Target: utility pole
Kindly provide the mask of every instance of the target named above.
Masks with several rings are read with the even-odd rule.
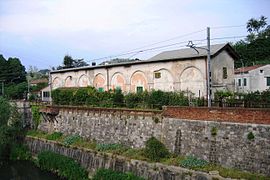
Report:
[[[212,85],[211,80],[211,57],[210,40],[210,27],[207,27],[207,48],[203,47],[196,47],[191,40],[190,42],[189,40],[187,47],[193,48],[199,55],[199,51],[196,49],[202,49],[207,51],[207,60],[206,65],[207,63],[206,73],[207,81],[206,79],[207,93],[207,102],[209,109],[211,106],[211,96],[212,92],[211,89]]]
[[[211,64],[210,60],[211,62],[210,46],[210,27],[207,27],[207,89],[208,103],[208,107],[211,107],[211,81],[212,80],[211,77]]]

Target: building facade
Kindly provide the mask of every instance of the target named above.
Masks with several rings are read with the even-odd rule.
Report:
[[[107,65],[93,66],[69,69],[64,69],[51,72],[52,90],[61,87],[84,87],[91,86],[95,87],[100,91],[105,91],[111,89],[120,89],[125,93],[131,92],[148,91],[153,90],[151,89],[166,91],[183,91],[192,92],[197,97],[207,97],[207,91],[206,83],[207,77],[207,61],[206,50],[198,49],[198,54],[194,49],[188,48],[190,49],[183,49],[163,52],[147,60],[127,63],[123,63]],[[229,44],[211,45],[211,60],[212,82],[212,91],[221,90],[234,90],[234,60],[238,57],[237,55]]]
[[[270,64],[266,65],[258,65],[240,68],[236,69],[235,72],[235,91],[240,92],[245,92],[263,91],[270,88]]]

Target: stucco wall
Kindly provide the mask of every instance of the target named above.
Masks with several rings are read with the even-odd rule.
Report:
[[[266,65],[253,70],[252,70],[247,73],[240,73],[235,75],[235,85],[236,89],[235,90],[239,92],[253,92],[258,90],[259,91],[263,91],[269,88],[270,88],[270,86],[267,86],[267,77],[270,77],[270,65]],[[243,82],[245,78],[247,83],[245,87],[243,83]],[[238,80],[241,79],[241,84],[239,87]]]
[[[68,134],[78,134],[87,139],[95,140],[99,143],[120,143],[137,148],[142,148],[147,139],[154,136],[163,142],[168,148],[172,152],[183,155],[193,155],[211,162],[218,163],[229,167],[233,167],[256,172],[264,173],[269,175],[270,169],[270,125],[266,124],[242,123],[235,120],[230,122],[222,117],[226,117],[226,113],[233,114],[230,110],[221,111],[211,120],[194,120],[195,116],[189,119],[181,118],[181,115],[173,113],[176,110],[162,112],[156,111],[116,110],[114,109],[98,109],[60,108],[59,112],[54,122],[43,122],[39,128],[46,131],[59,131]],[[240,112],[234,116],[241,116],[241,114],[250,122],[254,122],[261,123],[256,117],[248,115],[244,116],[245,112]],[[255,137],[253,140],[249,140],[247,136],[251,131]],[[211,133],[214,127],[218,131],[216,136]],[[196,107],[195,110],[189,110],[191,114],[196,114]],[[258,110],[257,116],[266,112]],[[197,116],[199,118],[202,112],[198,111]],[[167,114],[173,114],[172,118]]]
[[[153,63],[133,64],[109,67],[92,67],[86,70],[81,70],[62,72],[52,72],[52,85],[53,89],[60,87],[80,87],[93,86],[98,89],[103,88],[103,90],[121,88],[123,92],[137,92],[137,87],[141,87],[145,90],[158,89],[165,91],[191,91],[195,96],[199,97],[206,96],[206,60],[203,58],[199,59],[160,62],[158,61]],[[212,79],[214,90],[218,88],[221,89],[227,89],[232,90],[233,84],[234,86],[233,79],[234,65],[233,58],[224,50],[212,59]],[[222,68],[227,67],[228,77],[227,79],[223,79]],[[155,77],[155,73],[160,73],[161,77]]]

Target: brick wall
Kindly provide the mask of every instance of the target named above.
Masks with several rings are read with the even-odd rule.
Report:
[[[232,122],[239,123],[245,123],[266,124],[270,124],[270,109],[262,109],[240,108],[217,108],[195,107],[165,107],[163,112],[163,116],[166,117],[176,118],[181,119],[204,120],[211,121]]]

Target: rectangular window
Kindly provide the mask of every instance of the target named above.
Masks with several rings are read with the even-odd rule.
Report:
[[[138,93],[142,93],[143,91],[143,87],[141,86],[137,86],[136,91]]]
[[[44,91],[43,93],[43,97],[46,98],[50,97],[50,93],[48,91]]]
[[[155,72],[154,75],[156,79],[161,78],[161,73],[159,72]]]
[[[241,79],[238,79],[238,86],[241,86]]]
[[[266,85],[269,86],[270,86],[270,77],[266,77],[266,82],[267,80]]]
[[[243,80],[243,86],[247,86],[247,79],[245,77]]]
[[[98,92],[104,92],[104,88],[100,87],[98,88]]]
[[[227,67],[223,67],[223,79],[227,79],[227,75],[228,77],[227,72]]]
[[[116,86],[115,90],[116,89],[117,90],[121,90],[121,86]]]

